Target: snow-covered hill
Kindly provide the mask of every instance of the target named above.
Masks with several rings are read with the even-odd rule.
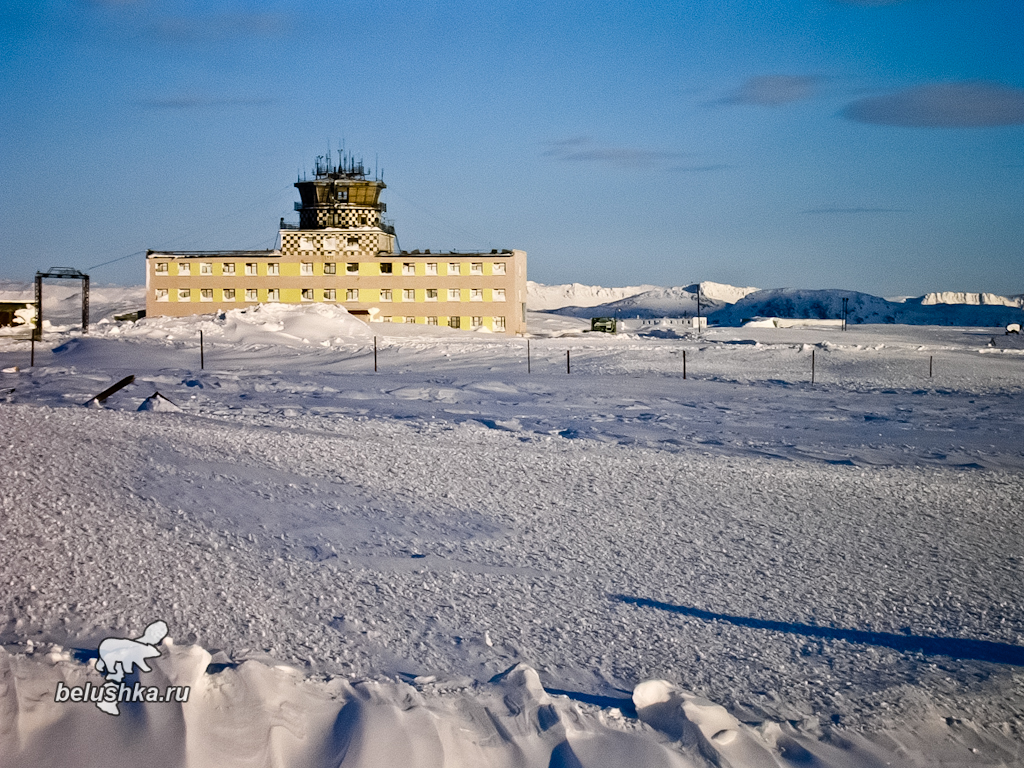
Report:
[[[549,285],[528,281],[527,286],[527,301],[528,309],[534,311],[546,311],[570,306],[583,307],[590,307],[612,302],[656,288],[658,286],[646,285],[611,288],[576,283],[555,285]]]

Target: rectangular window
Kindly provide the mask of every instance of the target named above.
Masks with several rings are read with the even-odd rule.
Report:
[[[434,316],[427,316],[426,319],[426,324],[429,326],[438,326],[438,317]]]
[[[483,275],[483,263],[471,263],[470,272],[471,275]]]
[[[460,289],[456,288],[450,288],[447,292],[448,301],[455,302],[460,301],[461,295]]]
[[[200,265],[200,275],[213,275],[212,263],[206,262],[202,262]]]
[[[178,263],[178,275],[183,276],[188,276],[192,273],[190,269],[191,265],[188,262]]]
[[[346,301],[359,301],[359,293],[358,289],[350,288],[346,290]]]
[[[506,328],[505,319],[504,315],[500,317],[494,317],[492,321],[493,331],[504,331]]]
[[[392,289],[381,289],[380,294],[380,302],[392,302]]]
[[[457,261],[448,263],[447,274],[450,275],[460,275],[460,265]]]
[[[245,276],[258,276],[257,263],[245,263]]]
[[[470,301],[483,301],[483,290],[476,288],[470,290]]]
[[[362,226],[366,226],[367,224],[367,217],[365,216],[360,216],[360,225]]]
[[[342,188],[337,190],[337,198],[338,202],[348,202],[348,188]]]
[[[184,288],[186,289],[178,289],[178,301],[190,301],[190,289]]]
[[[359,269],[359,264],[357,263],[350,262],[346,264],[346,272],[350,274],[354,274],[358,273]]]
[[[200,300],[206,302],[213,302],[213,289],[200,289]]]
[[[492,273],[495,275],[506,275],[506,264],[503,262],[497,262],[492,264]]]
[[[438,263],[425,263],[425,275],[438,275]]]
[[[323,294],[324,300],[329,301],[336,301],[336,289],[330,288],[332,289],[324,289]]]
[[[382,322],[389,323],[393,322],[392,321],[392,316],[382,316]]]
[[[415,317],[413,316],[405,316],[404,318],[404,322],[408,324],[415,324]]]
[[[250,302],[254,302],[258,301],[258,293],[257,289],[253,288],[245,289],[245,300]]]
[[[323,241],[323,247],[322,245],[324,251],[332,251],[337,250],[338,241],[336,237],[332,236],[324,236]]]
[[[506,293],[505,289],[501,288],[499,289],[492,289],[492,301],[506,301]]]
[[[165,262],[155,263],[155,274],[168,274],[168,264]]]
[[[307,276],[314,274],[313,266],[313,262],[300,262],[300,275]]]
[[[415,275],[415,263],[403,263],[402,268],[402,275]]]
[[[381,274],[392,274],[392,263],[388,262],[381,262],[379,265]]]
[[[336,274],[336,263],[324,263],[324,275],[332,275]]]
[[[314,289],[310,288],[301,289],[301,299],[304,301],[314,301]]]
[[[359,248],[359,241],[358,237],[348,237],[347,240],[347,248],[350,248],[358,250]]]
[[[427,288],[426,291],[426,301],[438,301],[438,289],[431,289]]]
[[[477,329],[483,327],[483,321],[482,317],[478,316],[473,316],[471,319],[471,329]]]
[[[268,289],[268,301],[272,302],[276,302],[280,301],[280,289]]]
[[[235,275],[235,263],[231,262],[222,264],[222,270],[224,275]]]
[[[301,236],[299,246],[301,250],[315,250],[315,240],[313,236]]]
[[[415,301],[415,289],[403,289],[403,301],[409,301],[407,302]]]
[[[228,289],[223,289],[223,300],[227,302],[231,302],[235,301],[235,289],[231,288],[226,288]]]
[[[271,276],[275,276],[280,274],[280,265],[277,263],[268,263],[267,266],[267,275]]]
[[[156,289],[155,295],[156,301],[160,302],[164,302],[169,301],[169,293],[168,289]]]
[[[448,325],[451,328],[457,329],[461,327],[461,317],[457,316],[449,317]]]

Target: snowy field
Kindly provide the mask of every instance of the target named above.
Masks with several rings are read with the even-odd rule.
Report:
[[[531,339],[357,322],[340,310],[274,307],[216,318],[99,322],[86,335],[54,325],[30,368],[28,342],[0,336],[0,415],[5,452],[0,489],[0,765],[146,765],[985,766],[1024,765],[1024,547],[1020,533],[1024,477],[1024,344],[994,328],[870,325],[835,328],[720,327],[695,337],[676,325],[633,325],[617,336],[583,333],[584,319],[531,312]],[[167,622],[171,637],[142,679],[192,686],[187,704],[125,704],[114,718],[88,703],[54,703],[56,683],[104,682],[91,660],[104,637],[137,637],[157,618]],[[81,406],[128,374],[136,381],[98,407]],[[157,390],[170,401],[161,413],[137,409]]]

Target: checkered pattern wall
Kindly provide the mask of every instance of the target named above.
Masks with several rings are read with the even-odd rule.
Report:
[[[299,232],[282,232],[281,254],[285,257],[293,257],[321,252],[338,252],[351,249],[356,246],[349,241],[355,239],[359,250],[374,255],[379,251],[378,232]]]
[[[373,208],[318,208],[304,209],[300,211],[300,226],[305,229],[313,229],[329,227],[336,227],[351,228],[363,226],[378,226],[380,222],[380,212]]]

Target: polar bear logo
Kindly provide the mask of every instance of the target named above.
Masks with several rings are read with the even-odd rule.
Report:
[[[148,625],[143,635],[137,639],[119,638],[106,638],[100,644],[98,650],[99,657],[96,663],[96,668],[106,679],[105,688],[119,684],[137,667],[141,672],[151,672],[147,659],[161,656],[160,650],[156,647],[168,634],[167,623],[158,620]],[[114,715],[119,714],[116,702],[105,697],[96,704],[104,712]]]

